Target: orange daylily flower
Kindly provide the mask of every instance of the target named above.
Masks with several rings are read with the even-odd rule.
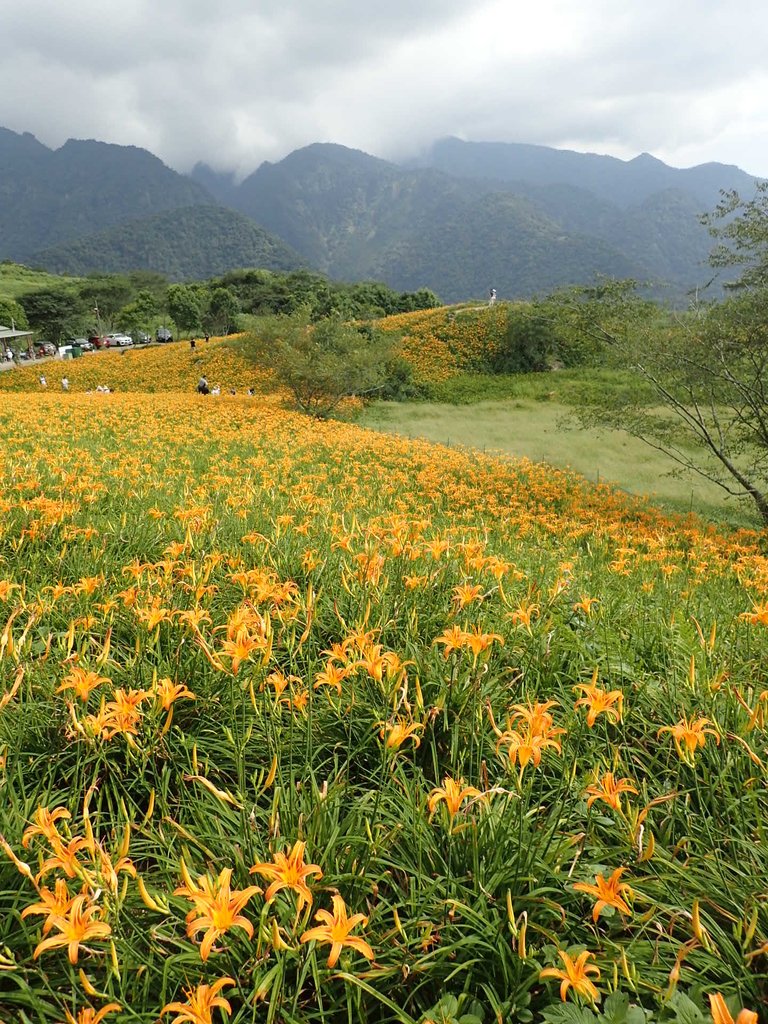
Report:
[[[528,728],[521,732],[512,730],[504,733],[497,743],[497,752],[502,745],[508,745],[508,754],[511,766],[518,762],[522,773],[529,762],[536,766],[540,764],[543,752],[546,748],[551,747],[561,752],[561,744],[554,736],[541,733],[535,733],[532,729]],[[558,729],[552,733],[560,733],[566,730]]]
[[[593,727],[599,714],[603,714],[616,723],[621,722],[624,696],[621,690],[606,691],[597,686],[597,668],[595,668],[590,684],[579,684],[574,687],[574,691],[580,691],[585,694],[575,702],[575,708],[582,706],[588,707],[587,724],[589,728]]]
[[[56,878],[55,887],[53,891],[46,887],[39,889],[40,902],[29,905],[21,913],[22,920],[28,916],[38,914],[45,915],[47,919],[43,924],[42,932],[43,936],[47,935],[53,926],[53,918],[66,916],[74,901],[75,897],[70,895],[65,878]]]
[[[538,604],[530,602],[522,602],[519,606],[509,613],[507,617],[511,620],[513,624],[523,626],[530,634],[532,621],[539,615],[540,609]]]
[[[622,914],[631,915],[631,909],[624,898],[624,894],[631,899],[633,894],[630,886],[626,883],[622,883],[620,879],[626,868],[620,867],[615,870],[607,880],[600,873],[595,876],[595,885],[579,882],[574,885],[574,890],[595,896],[597,900],[592,915],[594,923],[597,923],[601,910],[607,906],[615,908]]]
[[[42,835],[51,845],[62,840],[55,823],[60,820],[67,820],[71,818],[71,814],[65,807],[58,807],[50,811],[45,808],[38,807],[33,816],[33,824],[26,828],[22,837],[22,845],[26,850],[31,839],[36,835]]]
[[[478,626],[473,626],[470,630],[465,633],[465,644],[470,647],[476,660],[480,653],[486,650],[493,642],[497,642],[503,646],[504,640],[500,634],[494,633],[483,633]]]
[[[536,702],[532,704],[516,704],[512,706],[512,712],[510,716],[510,721],[523,720],[533,732],[546,734],[552,731],[555,719],[548,709],[559,706],[555,700],[543,702]],[[561,733],[566,730],[556,730]],[[497,735],[502,735],[497,731]]]
[[[162,708],[167,711],[171,709],[172,704],[177,700],[183,698],[187,698],[192,700],[196,699],[195,695],[188,689],[184,683],[178,683],[174,684],[171,679],[166,677],[157,681],[154,690],[156,697],[159,698]]]
[[[148,607],[143,608],[136,605],[135,612],[139,620],[144,623],[148,632],[154,630],[162,621],[172,621],[173,617],[172,609],[161,606],[160,598],[154,598]]]
[[[302,943],[312,941],[331,944],[331,949],[327,964],[329,968],[334,967],[344,946],[354,949],[371,961],[374,956],[373,951],[368,943],[361,938],[349,934],[358,923],[366,926],[368,918],[359,912],[348,918],[346,905],[341,895],[335,894],[333,898],[333,913],[320,909],[315,916],[315,920],[325,922],[308,930],[299,938]]]
[[[588,796],[586,807],[590,808],[595,801],[601,800],[617,811],[621,812],[621,794],[626,792],[637,795],[638,791],[629,778],[616,779],[612,772],[608,772],[594,784],[587,787],[585,792]]]
[[[284,690],[292,683],[301,683],[301,679],[294,675],[290,675],[286,676],[281,670],[275,670],[266,675],[265,684],[271,686],[274,690],[276,697],[280,697]]]
[[[424,723],[414,722],[399,716],[392,721],[376,723],[382,727],[379,732],[379,737],[384,740],[387,749],[397,751],[406,740],[411,739],[417,748],[422,740],[415,734],[424,728]]]
[[[581,595],[579,600],[573,604],[573,611],[580,611],[588,617],[591,617],[593,607],[597,604],[599,604],[599,599],[582,595]]]
[[[142,718],[142,713],[139,706],[151,695],[149,691],[131,689],[126,691],[119,687],[113,694],[113,700],[107,702],[100,712],[100,737],[106,739],[111,739],[120,733],[128,738],[137,735],[137,728]]]
[[[303,906],[312,904],[312,895],[305,881],[311,874],[320,878],[324,875],[318,864],[304,864],[305,841],[297,841],[287,855],[280,851],[274,854],[273,862],[260,862],[250,868],[250,873],[259,873],[264,877],[272,880],[264,895],[265,900],[268,904],[281,889],[289,888],[298,894],[297,911],[300,915]]]
[[[83,866],[78,859],[78,855],[82,849],[91,850],[91,845],[85,837],[73,837],[66,844],[60,839],[52,844],[53,848],[52,856],[48,857],[42,864],[36,878],[38,880],[51,870],[62,870],[68,878],[72,878],[83,875]]]
[[[264,638],[252,636],[248,631],[247,627],[242,626],[237,632],[234,638],[225,640],[222,644],[220,655],[231,659],[231,670],[233,674],[237,674],[240,666],[244,661],[249,660],[253,651],[264,650],[266,646],[266,642]]]
[[[161,1016],[171,1011],[177,1014],[169,1024],[213,1024],[213,1009],[220,1008],[231,1014],[231,1003],[219,994],[222,988],[237,984],[232,977],[225,977],[218,980],[211,985],[201,984],[194,989],[186,989],[187,1003],[173,1002],[166,1004],[161,1011]]]
[[[103,684],[111,682],[109,678],[74,665],[57,689],[57,693],[71,688],[83,703],[87,702],[89,696],[92,691]]]
[[[720,993],[709,994],[710,1009],[713,1021],[713,1024],[757,1024],[758,1019],[758,1015],[755,1011],[751,1011],[747,1009],[741,1009],[734,1020],[727,1006],[723,997]]]
[[[69,1011],[65,1009],[65,1013],[67,1018],[67,1024],[101,1024],[107,1014],[119,1011],[122,1009],[121,1005],[114,1002],[107,1004],[97,1011],[89,1007],[81,1009],[75,1018]]]
[[[339,666],[334,663],[329,661],[321,671],[317,673],[313,686],[315,690],[321,686],[326,685],[335,689],[340,696],[342,692],[342,682],[350,676],[353,670],[352,666]]]
[[[740,614],[739,618],[743,619],[751,624],[757,624],[768,625],[768,601],[761,604],[755,603],[751,612],[745,612]]]
[[[559,949],[558,953],[564,965],[564,970],[552,967],[543,969],[539,974],[539,978],[553,977],[561,980],[560,995],[562,1001],[566,1001],[568,989],[572,988],[574,992],[593,1003],[599,1000],[600,994],[588,975],[599,978],[601,972],[596,965],[586,963],[594,954],[588,951],[584,951],[574,960],[565,952]]]
[[[544,750],[551,747],[560,752],[562,748],[558,736],[565,734],[566,730],[555,726],[549,708],[557,705],[555,701],[546,701],[527,705],[517,704],[513,706],[508,722],[508,728],[502,731],[497,728],[491,715],[492,725],[498,737],[496,748],[497,753],[504,744],[508,746],[508,754],[511,765],[519,763],[521,774],[530,761],[535,766],[539,766]],[[515,728],[511,727],[514,722],[519,723]]]
[[[0,580],[0,600],[5,601],[9,600],[10,595],[13,590],[19,590],[21,586],[8,580]]]
[[[211,622],[211,616],[206,610],[199,607],[176,612],[176,616],[178,621],[194,629],[198,629],[202,624]]]
[[[719,746],[720,736],[717,730],[711,727],[714,723],[708,718],[689,719],[684,715],[675,725],[661,727],[657,733],[657,737],[666,732],[671,733],[680,758],[688,764],[692,764],[697,747],[704,747],[707,735],[712,735]]]
[[[196,885],[188,875],[187,884],[174,889],[174,895],[183,895],[193,903],[193,908],[186,916],[188,937],[192,939],[198,931],[205,930],[200,950],[201,960],[206,961],[216,940],[233,927],[241,927],[252,939],[254,926],[240,912],[254,895],[262,890],[257,886],[250,886],[242,890],[231,890],[230,884],[232,869],[225,867],[214,881],[208,876],[199,876]]]
[[[455,650],[460,650],[466,645],[466,633],[462,628],[455,624],[447,628],[434,640],[433,644],[440,644],[444,645],[444,655],[447,660],[450,653]]]
[[[481,791],[471,786],[463,786],[463,779],[455,780],[446,775],[443,780],[443,786],[433,789],[428,799],[428,805],[430,817],[434,814],[436,807],[441,801],[445,802],[451,821],[459,811],[464,800],[483,797]]]
[[[484,588],[480,585],[461,584],[453,587],[453,601],[456,605],[458,609],[462,609],[482,598]]]
[[[94,939],[108,938],[111,933],[111,925],[98,919],[102,910],[96,905],[89,902],[89,897],[85,894],[80,894],[74,898],[66,915],[55,915],[50,918],[51,927],[56,928],[61,934],[43,939],[36,947],[32,956],[36,959],[44,950],[67,946],[69,961],[74,965],[78,962],[79,948],[82,943]]]

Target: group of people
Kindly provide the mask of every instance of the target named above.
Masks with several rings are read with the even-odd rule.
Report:
[[[70,382],[66,376],[61,378],[61,385],[62,391],[67,392],[70,390]],[[106,385],[99,385],[94,389],[98,393],[112,393],[112,389]],[[45,375],[39,375],[39,381],[40,385],[43,389],[47,389],[48,385],[47,379]],[[90,389],[87,393],[91,394]]]
[[[216,396],[221,394],[221,388],[218,383],[212,388],[210,387],[206,376],[202,375],[199,380],[196,389],[199,394],[207,395],[210,394]],[[236,395],[238,391],[232,386],[229,390],[229,395]],[[250,396],[254,396],[254,388],[248,388],[246,393]]]

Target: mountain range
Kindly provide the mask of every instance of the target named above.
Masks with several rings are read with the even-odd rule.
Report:
[[[0,257],[73,274],[152,268],[175,280],[200,279],[246,265],[284,271],[304,266],[347,281],[376,279],[404,292],[427,286],[448,302],[483,296],[494,286],[501,297],[524,297],[563,285],[590,282],[596,274],[636,278],[676,301],[712,276],[705,263],[712,241],[698,217],[715,206],[721,190],[733,189],[751,197],[756,179],[734,166],[712,163],[677,170],[645,153],[630,161],[533,145],[442,139],[407,164],[397,164],[335,144],[317,143],[295,151],[277,163],[265,162],[243,181],[199,163],[188,176],[175,172],[146,150],[94,141],[70,140],[55,151],[30,136],[0,128]]]

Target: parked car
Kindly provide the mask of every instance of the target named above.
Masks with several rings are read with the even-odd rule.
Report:
[[[55,356],[57,351],[55,345],[49,342],[37,342],[35,345],[35,352],[38,357],[51,356]]]
[[[143,331],[134,331],[131,336],[133,340],[134,344],[148,344],[151,340],[151,336],[147,333]]]
[[[130,335],[122,334],[111,334],[107,336],[110,346],[125,347],[133,345],[133,340]]]
[[[71,338],[65,343],[66,347],[79,347],[84,352],[90,352],[94,350],[94,346],[93,342],[85,338]]]
[[[108,337],[105,336],[91,335],[89,339],[96,349],[106,348],[110,347],[110,343]]]
[[[161,343],[172,342],[173,338],[172,332],[166,327],[159,327],[156,332],[156,340]]]

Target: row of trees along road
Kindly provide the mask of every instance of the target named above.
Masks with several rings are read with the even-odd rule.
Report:
[[[289,314],[308,309],[313,320],[328,316],[354,320],[440,305],[439,298],[427,289],[403,293],[376,282],[343,283],[330,281],[322,275],[305,270],[281,273],[260,269],[243,269],[204,282],[171,284],[161,274],[145,271],[117,274],[94,275],[84,278],[64,278],[45,288],[35,288],[13,300],[0,298],[0,323],[15,322],[18,327],[34,329],[40,339],[56,343],[91,332],[118,330],[133,334],[139,331],[152,332],[159,324],[174,324],[178,336],[198,334],[224,335],[240,329],[242,314]]]
[[[741,277],[728,288],[723,301],[703,302],[696,296],[688,312],[668,314],[638,296],[633,282],[606,282],[594,288],[575,291],[548,306],[548,314],[561,330],[574,331],[602,346],[611,365],[630,370],[644,387],[613,393],[607,389],[600,402],[583,409],[579,415],[584,424],[622,428],[671,457],[678,465],[711,480],[732,496],[752,502],[764,527],[768,528],[768,183],[760,183],[753,199],[745,200],[734,192],[725,193],[715,212],[703,218],[717,242],[710,261],[715,268],[742,267]]]

